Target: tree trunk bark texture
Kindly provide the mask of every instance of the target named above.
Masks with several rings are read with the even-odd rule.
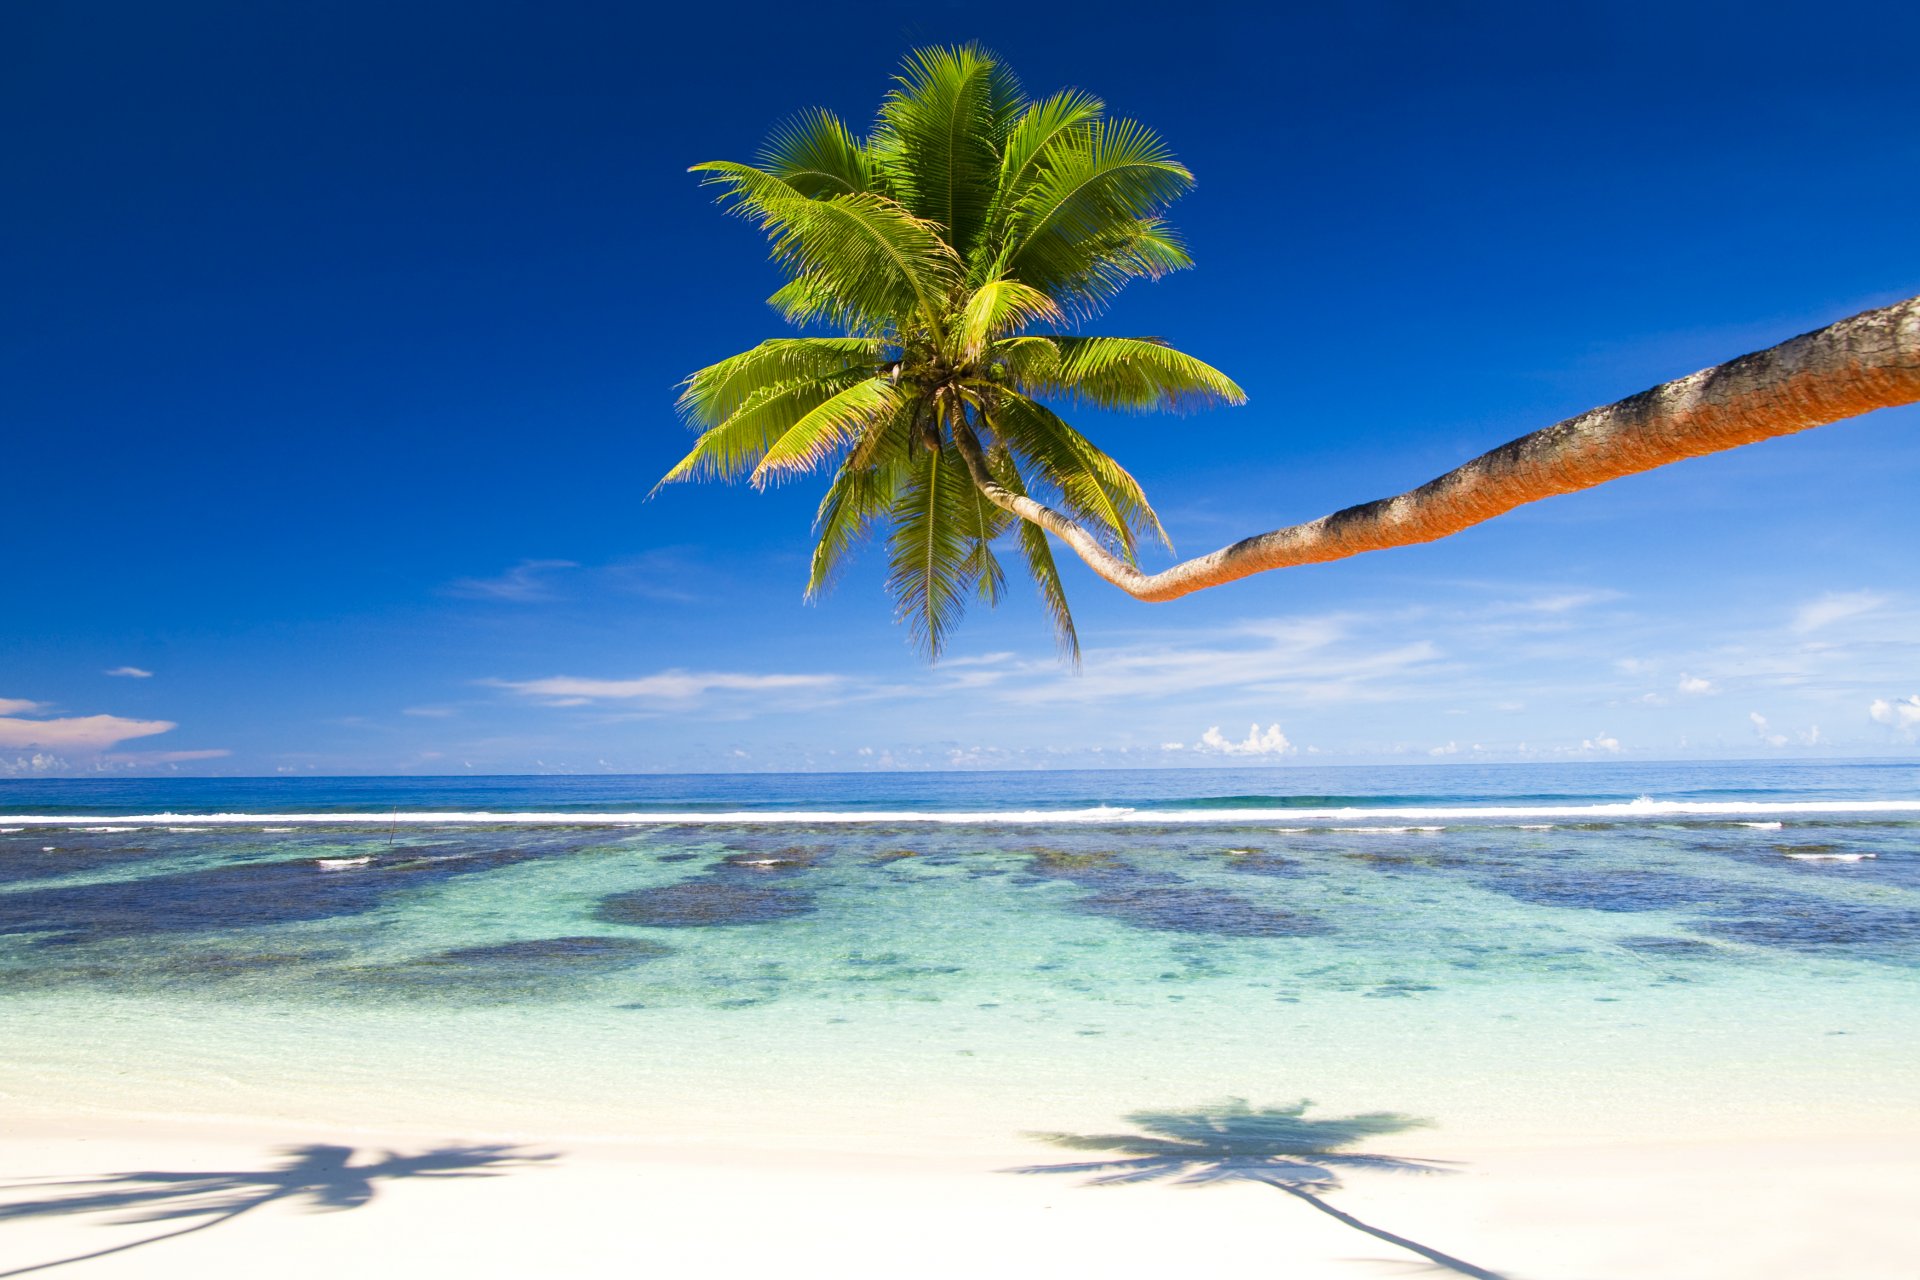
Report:
[[[976,484],[992,503],[1061,537],[1100,576],[1142,601],[1160,602],[1265,571],[1350,557],[1361,553],[1434,541],[1534,501],[1587,488],[1663,465],[1805,430],[1879,409],[1920,402],[1920,296],[1848,319],[1593,410],[1509,442],[1407,493],[1354,506],[1306,523],[1260,534],[1150,575],[1125,562],[1072,519],[1028,497],[1012,494],[992,480],[977,439],[961,427],[958,442]]]

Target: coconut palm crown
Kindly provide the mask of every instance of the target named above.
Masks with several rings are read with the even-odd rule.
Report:
[[[997,604],[1006,582],[996,549],[1011,531],[1068,657],[1078,660],[1075,630],[1047,533],[987,497],[1028,494],[1065,512],[1131,566],[1142,536],[1166,537],[1138,482],[1055,411],[1062,403],[1130,410],[1177,409],[1245,399],[1226,375],[1154,338],[1086,336],[1062,331],[1096,315],[1126,283],[1192,265],[1161,212],[1192,185],[1192,177],[1149,128],[1107,115],[1099,99],[1072,89],[1035,101],[992,53],[971,45],[911,53],[865,138],[826,110],[805,111],[774,132],[754,164],[717,161],[693,165],[733,211],[760,223],[788,280],[769,301],[802,335],[770,339],[688,377],[679,404],[699,440],[661,482],[745,476],[755,485],[827,468],[833,477],[818,510],[808,593],[817,596],[849,553],[869,535],[883,531],[889,554],[888,588],[918,647],[936,659],[972,596]]]

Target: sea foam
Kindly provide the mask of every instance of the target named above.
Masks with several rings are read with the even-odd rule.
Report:
[[[1279,830],[1297,829],[1302,822],[1317,825],[1367,823],[1370,829],[1424,829],[1417,825],[1443,822],[1596,821],[1628,821],[1676,817],[1767,820],[1773,815],[1920,816],[1920,799],[1747,802],[1667,801],[1641,797],[1636,800],[1579,805],[1496,805],[1398,807],[1166,809],[1096,806],[1087,808],[951,811],[929,810],[772,810],[576,812],[545,811],[509,812],[483,811],[151,814],[90,818],[72,816],[9,815],[6,821],[24,826],[55,826],[96,831],[129,829],[130,824],[337,826],[437,826],[460,825],[642,827],[675,826],[918,824],[981,826],[1016,825],[1153,825],[1218,826],[1285,822]]]

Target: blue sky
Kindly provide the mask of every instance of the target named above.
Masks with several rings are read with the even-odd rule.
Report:
[[[801,601],[814,488],[647,490],[687,444],[671,399],[686,372],[779,331],[763,245],[683,172],[696,160],[747,157],[783,115],[816,103],[865,121],[907,48],[976,38],[998,49],[1036,92],[1076,84],[1159,129],[1200,181],[1174,211],[1199,267],[1126,294],[1098,329],[1162,335],[1237,377],[1250,404],[1186,418],[1079,416],[1143,480],[1183,554],[1414,485],[1516,434],[1920,289],[1920,130],[1913,129],[1912,6],[1358,4],[1300,14],[1230,6],[914,6],[689,6],[669,17],[618,4],[183,4],[10,5],[0,19],[7,196],[0,206],[0,484],[9,548],[0,562],[0,773],[413,773],[1107,765],[1915,754],[1920,728],[1920,409],[1896,410],[1537,505],[1439,544],[1261,577],[1170,605],[1144,606],[1071,569],[1085,670],[1063,670],[1029,597],[969,618],[949,661],[928,669],[894,626],[871,554],[819,605]]]

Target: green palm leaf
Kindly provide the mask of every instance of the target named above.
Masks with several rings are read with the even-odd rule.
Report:
[[[1144,222],[1192,186],[1192,174],[1175,160],[1156,134],[1131,120],[1101,120],[1061,138],[1049,148],[1047,164],[1012,213],[1004,258],[1011,273],[1031,284],[1055,294],[1067,293],[1090,303],[1097,301],[1115,264],[1113,258]]]
[[[811,558],[807,594],[812,600],[824,592],[852,549],[868,535],[874,524],[885,516],[895,501],[896,477],[877,466],[845,466],[838,471],[819,507],[815,524],[816,543]]]
[[[899,200],[917,216],[941,226],[947,243],[964,256],[978,237],[993,197],[1002,141],[1024,103],[1016,78],[1005,65],[975,45],[957,48],[923,50],[909,55],[895,89],[883,103],[873,141],[876,162]]]
[[[810,410],[769,444],[749,480],[757,486],[764,486],[769,480],[812,469],[827,457],[845,448],[866,433],[884,425],[906,398],[904,393],[886,378],[874,377],[852,384]]]
[[[1051,297],[1017,280],[997,278],[985,282],[968,298],[961,315],[961,341],[965,351],[976,359],[983,353],[988,340],[1040,320],[1064,323],[1065,318]]]
[[[980,263],[998,262],[1003,255],[1010,218],[1029,196],[1034,182],[1046,172],[1051,149],[1063,140],[1076,137],[1099,118],[1104,107],[1098,97],[1068,89],[1030,106],[1012,127],[1002,150],[999,172],[988,213],[988,252],[980,255]]]
[[[872,182],[871,160],[861,141],[831,112],[817,108],[799,113],[771,136],[761,152],[760,168],[780,178],[799,194],[813,198],[870,191]]]
[[[1070,317],[1091,315],[1129,281],[1183,268],[1191,261],[1163,212],[1193,181],[1155,133],[1132,121],[1107,118],[1100,99],[1073,89],[1030,101],[1005,63],[977,46],[918,51],[908,58],[864,140],[827,110],[804,110],[773,131],[753,165],[717,160],[692,167],[730,210],[759,224],[786,279],[769,301],[792,324],[841,332],[769,340],[693,374],[681,388],[680,411],[703,434],[662,481],[749,476],[754,484],[831,466],[833,474],[817,513],[807,593],[816,598],[865,537],[885,531],[888,588],[913,639],[932,658],[942,651],[972,596],[997,604],[1006,582],[996,547],[1012,529],[1065,657],[1078,662],[1078,643],[1049,534],[1008,511],[1034,512],[1024,498],[1054,504],[1091,537],[1061,535],[1078,551],[1133,560],[1140,537],[1165,535],[1136,479],[1046,403],[1067,400],[1108,408],[1173,409],[1244,400],[1242,390],[1218,370],[1157,340],[1061,334]]]
[[[746,397],[732,414],[700,436],[693,449],[660,480],[655,489],[670,483],[695,478],[731,479],[754,468],[769,448],[806,415],[853,386],[870,380],[870,375],[857,369],[815,378],[765,385]]]
[[[1034,581],[1044,608],[1054,629],[1057,645],[1062,656],[1078,668],[1080,655],[1077,633],[1051,546],[1044,529],[1027,521],[1019,521],[1017,537],[1030,575]],[[1027,496],[1028,490],[1013,455],[1004,447],[996,447],[989,454],[990,467],[996,480],[1015,495]]]
[[[996,435],[1019,455],[1031,461],[1058,492],[1064,505],[1077,517],[1109,537],[1117,551],[1130,561],[1134,560],[1139,535],[1152,536],[1167,544],[1166,534],[1137,480],[1114,460],[1057,415],[1030,398],[1001,389],[993,402],[987,417]]]
[[[678,406],[689,421],[702,426],[715,426],[730,416],[751,396],[769,387],[862,370],[873,372],[887,348],[877,339],[850,337],[771,338],[748,350],[694,373],[684,383]]]
[[[886,587],[895,600],[898,619],[905,623],[914,642],[931,659],[937,659],[950,634],[964,615],[967,596],[975,585],[982,565],[979,549],[980,524],[972,510],[975,491],[956,449],[923,450],[902,482],[890,514],[893,526],[889,539],[890,571]]]
[[[1165,409],[1178,410],[1221,403],[1238,404],[1246,400],[1241,388],[1219,371],[1155,338],[1052,337],[1049,345],[1024,343],[1008,366],[1022,387],[1032,393],[1065,395],[1104,408],[1139,410]]]
[[[941,237],[939,226],[915,216],[886,196],[865,192],[811,198],[779,177],[752,166],[728,162],[709,162],[692,167],[722,188],[734,211],[757,219],[772,241],[774,258],[794,277],[812,279],[815,289],[831,299],[831,310],[837,317],[866,322],[900,320],[916,313],[930,328],[938,329],[937,303],[959,278],[959,260]]]

